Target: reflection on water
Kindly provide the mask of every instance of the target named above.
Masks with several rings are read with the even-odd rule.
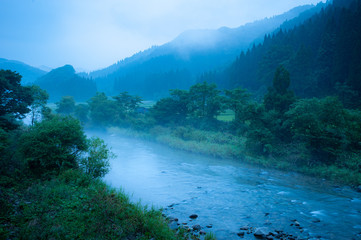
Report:
[[[89,132],[88,135],[96,135],[104,139],[118,157],[111,162],[111,170],[105,178],[106,182],[114,187],[119,188],[132,195],[132,201],[140,201],[145,204],[164,208],[166,214],[179,218],[180,222],[186,222],[190,225],[199,224],[204,227],[212,223],[213,227],[205,230],[214,232],[219,239],[240,239],[236,234],[241,226],[267,227],[272,230],[279,229],[295,235],[307,238],[321,236],[325,239],[361,239],[356,236],[361,232],[361,195],[347,187],[335,187],[324,181],[292,173],[261,169],[230,160],[221,160],[178,151],[153,143],[121,137],[113,134]],[[290,224],[296,219],[302,227],[302,232]],[[190,224],[189,215],[194,213],[200,216]],[[246,235],[244,239],[255,239],[250,235]]]

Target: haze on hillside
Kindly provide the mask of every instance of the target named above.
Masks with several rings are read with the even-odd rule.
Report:
[[[22,61],[33,66],[46,66],[54,68],[69,64],[73,64],[78,71],[84,70],[89,71],[106,67],[137,52],[144,50],[154,45],[160,45],[170,41],[186,30],[197,29],[216,29],[224,26],[231,27],[236,27],[252,21],[280,14],[294,7],[305,4],[315,4],[321,0],[297,0],[293,1],[285,0],[272,1],[264,0],[252,0],[202,1],[178,0],[173,1],[161,0],[142,1],[108,0],[104,1],[86,0],[73,1],[69,0],[58,1],[52,0],[19,0],[15,1],[5,0],[0,2],[0,49],[1,57],[9,59]]]

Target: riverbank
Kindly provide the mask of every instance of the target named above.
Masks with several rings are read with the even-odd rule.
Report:
[[[240,137],[227,133],[207,131],[186,127],[169,128],[160,126],[156,126],[146,131],[138,131],[127,128],[112,127],[107,129],[109,133],[115,133],[131,137],[139,138],[144,140],[153,141],[166,145],[172,148],[205,155],[223,159],[228,158],[238,160],[247,163],[257,165],[262,167],[295,172],[324,179],[330,180],[338,184],[345,184],[357,188],[361,185],[360,158],[359,154],[355,153],[345,155],[333,164],[327,165],[323,164],[313,165],[302,164],[302,162],[297,159],[306,157],[296,150],[297,148],[291,145],[285,146],[283,153],[278,156],[267,156],[257,155],[247,150],[246,141],[245,137]]]
[[[168,228],[168,223],[160,211],[152,208],[147,208],[139,204],[130,203],[128,196],[122,192],[114,190],[100,180],[92,179],[78,170],[69,170],[50,180],[38,181],[32,181],[28,179],[21,179],[1,178],[1,210],[0,239],[7,239],[165,239],[189,239],[183,232],[176,233]]]

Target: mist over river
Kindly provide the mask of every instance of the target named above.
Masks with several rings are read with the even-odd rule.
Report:
[[[348,187],[339,186],[320,179],[303,176],[299,174],[265,169],[247,165],[234,160],[217,159],[175,150],[159,144],[125,137],[104,132],[88,131],[89,136],[95,135],[105,140],[117,157],[111,161],[111,169],[104,179],[111,187],[121,188],[127,193],[131,195],[131,200],[135,202],[141,200],[142,204],[164,209],[165,215],[179,218],[179,224],[186,223],[190,226],[197,224],[202,225],[204,231],[216,233],[217,239],[241,239],[237,234],[242,226],[259,227],[266,227],[271,231],[278,229],[302,238],[343,239],[361,239],[361,194]],[[243,239],[254,239],[253,234],[246,234]],[[190,214],[197,214],[198,218],[191,221]],[[295,220],[301,225],[297,227],[293,224]],[[206,225],[213,225],[207,229]]]

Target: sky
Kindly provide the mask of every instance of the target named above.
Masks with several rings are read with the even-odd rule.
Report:
[[[78,71],[90,71],[106,67],[147,48],[169,42],[184,31],[194,29],[216,29],[224,26],[229,27],[237,27],[253,21],[281,14],[297,6],[307,4],[316,4],[322,0],[179,0],[0,0],[0,58],[21,61],[36,67],[45,66],[54,68],[69,64],[73,65]]]

